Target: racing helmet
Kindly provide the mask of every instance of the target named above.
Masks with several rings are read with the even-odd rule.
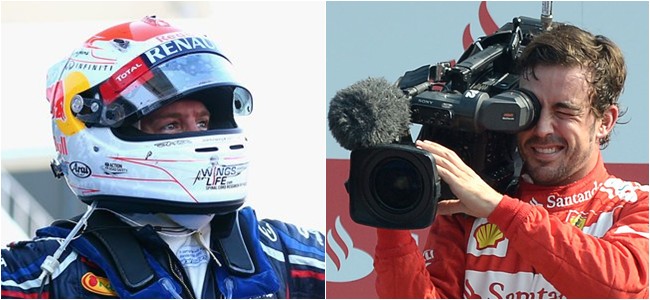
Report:
[[[47,98],[50,103],[53,137],[57,155],[50,165],[56,177],[63,177],[72,191],[82,202],[123,212],[190,214],[227,213],[235,210],[243,204],[246,194],[248,159],[246,137],[235,121],[235,116],[249,115],[252,111],[252,95],[236,78],[232,64],[216,44],[206,36],[183,31],[156,17],[149,16],[137,21],[125,23],[107,29],[91,37],[67,58],[50,68],[47,75]],[[147,134],[139,130],[138,125],[140,119],[163,107],[181,99],[194,99],[202,102],[211,114],[207,131],[187,132],[175,134]]]

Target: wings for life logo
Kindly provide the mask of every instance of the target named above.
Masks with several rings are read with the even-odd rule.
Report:
[[[238,188],[246,185],[246,182],[241,181],[241,175],[247,167],[246,162],[241,164],[229,165],[216,165],[206,168],[198,170],[193,183],[195,185],[198,183],[205,183],[205,190],[218,189],[229,189]]]

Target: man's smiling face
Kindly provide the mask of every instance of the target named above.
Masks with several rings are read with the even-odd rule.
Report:
[[[579,67],[545,66],[536,66],[533,74],[528,74],[520,78],[520,86],[533,92],[539,100],[541,105],[541,113],[538,123],[530,129],[518,134],[518,145],[526,166],[526,172],[536,184],[547,185],[556,185],[567,184],[583,177],[591,171],[598,160],[599,152],[600,121],[595,116],[590,107],[589,88],[585,71]]]

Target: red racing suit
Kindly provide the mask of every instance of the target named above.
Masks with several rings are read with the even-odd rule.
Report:
[[[565,186],[546,187],[525,183],[521,184],[516,198],[505,196],[488,218],[476,218],[461,214],[438,216],[432,225],[422,254],[407,230],[377,229],[378,240],[375,253],[376,289],[380,298],[648,298],[649,235],[648,196],[649,187],[620,179],[608,174],[600,157],[597,167],[581,180]]]

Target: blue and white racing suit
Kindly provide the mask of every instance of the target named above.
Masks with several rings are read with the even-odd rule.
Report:
[[[70,224],[64,225],[59,223],[38,230],[33,240],[12,243],[9,249],[2,249],[2,298],[197,298],[178,259],[150,225],[139,228],[127,226],[107,232],[124,236],[123,231],[128,230],[132,236],[119,242],[108,248],[102,246],[101,239],[84,233],[74,239],[59,258],[60,264],[48,280],[39,280],[43,261],[55,252],[70,231]],[[255,213],[251,208],[242,208],[238,213],[244,239],[255,267],[254,273],[243,273],[225,263],[221,266],[211,259],[205,277],[201,298],[325,298],[324,236],[321,232],[307,231],[290,224],[274,220],[257,220]],[[221,258],[217,238],[210,238],[210,247],[220,261],[228,261],[227,256]]]

